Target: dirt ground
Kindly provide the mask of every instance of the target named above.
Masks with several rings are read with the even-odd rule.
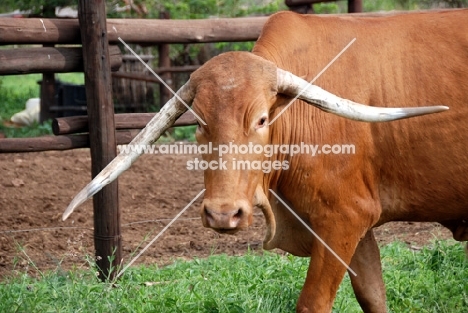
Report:
[[[93,256],[93,234],[92,201],[85,202],[66,222],[61,222],[61,215],[75,194],[90,181],[90,160],[89,149],[0,155],[0,277],[10,275],[18,271],[35,273],[55,268],[88,267],[85,256]],[[183,208],[204,188],[202,171],[187,171],[186,162],[194,156],[143,155],[119,180],[120,204],[121,210],[124,262],[128,262],[135,251],[144,246]],[[261,251],[264,221],[260,211],[256,212],[253,226],[235,235],[220,235],[202,226],[198,213],[199,199],[140,257],[136,263],[150,263],[167,264],[178,258],[188,259],[223,253],[231,255],[244,254],[248,249]],[[434,223],[391,223],[379,227],[375,233],[381,245],[399,239],[416,249],[435,238],[452,238],[448,231]]]

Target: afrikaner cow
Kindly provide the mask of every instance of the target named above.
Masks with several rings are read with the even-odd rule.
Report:
[[[295,255],[311,257],[306,280],[297,305],[297,312],[330,312],[339,285],[347,268],[288,211],[285,205],[291,207],[358,276],[350,275],[356,296],[364,312],[386,312],[385,290],[382,278],[379,251],[371,229],[390,221],[417,221],[438,222],[449,228],[457,240],[467,240],[468,196],[468,9],[445,12],[422,12],[383,17],[322,17],[283,12],[274,15],[268,19],[252,52],[231,52],[215,57],[195,72],[178,93],[133,141],[133,145],[150,144],[186,110],[182,100],[193,105],[193,110],[206,124],[201,123],[196,132],[197,141],[201,144],[210,142],[214,145],[298,145],[302,143],[319,145],[352,144],[355,148],[355,154],[275,154],[267,160],[285,162],[289,165],[266,173],[260,169],[207,169],[204,173],[206,190],[200,212],[204,225],[220,232],[231,233],[251,225],[254,207],[262,209],[268,226],[264,243],[265,249],[280,248]],[[120,155],[76,196],[64,214],[64,219],[80,204],[122,173],[138,156],[138,152]],[[266,161],[265,155],[226,153],[223,160]],[[310,87],[306,86],[354,37],[356,41]],[[218,159],[217,153],[202,155],[206,161]],[[440,114],[417,116],[446,110],[445,104],[451,109]],[[297,96],[297,100],[283,112],[284,107]],[[283,205],[270,190],[281,197]]]

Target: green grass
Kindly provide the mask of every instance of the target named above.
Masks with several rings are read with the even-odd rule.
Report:
[[[0,76],[0,102],[1,106],[0,115],[1,119],[7,120],[14,114],[24,109],[26,101],[30,98],[35,98],[39,97],[40,93],[39,85],[37,83],[42,76],[38,74],[32,74],[30,75]]]
[[[36,97],[40,97],[40,87],[38,83],[42,78],[42,74],[30,74],[26,75],[18,75],[0,76],[0,96],[2,109],[0,113],[1,118],[9,118],[13,114],[23,109],[27,99]],[[65,82],[77,84],[84,84],[84,73],[66,73],[64,74],[57,74],[55,79]]]
[[[230,257],[219,255],[187,262],[178,261],[168,267],[144,266],[130,268],[116,284],[100,283],[92,270],[55,271],[40,274],[38,279],[25,274],[19,274],[0,283],[0,312],[7,312],[233,312],[293,312],[306,273],[308,259],[267,253],[261,256],[250,254],[239,257]],[[462,246],[449,241],[436,243],[419,251],[412,251],[402,244],[394,243],[381,250],[390,312],[468,312],[468,286],[465,281],[468,276],[468,266]],[[361,312],[346,276],[335,301],[334,312]]]
[[[30,74],[28,75],[22,75],[0,76],[0,132],[4,133],[7,138],[14,137],[14,138],[23,137],[35,137],[43,135],[52,134],[51,121],[46,122],[42,125],[37,124],[25,127],[17,128],[4,126],[1,120],[8,121],[12,115],[23,110],[26,102],[30,98],[36,98],[40,97],[40,87],[38,83],[42,78],[42,74]],[[68,73],[64,74],[57,74],[55,78],[65,83],[84,84],[84,74],[80,73]]]

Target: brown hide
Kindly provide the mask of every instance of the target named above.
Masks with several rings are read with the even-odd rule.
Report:
[[[440,221],[468,219],[467,201],[468,195],[468,158],[466,145],[468,134],[468,10],[441,13],[419,13],[382,18],[364,18],[301,16],[289,13],[279,13],[269,19],[252,53],[274,62],[277,66],[309,80],[315,77],[336,54],[354,38],[355,42],[314,84],[342,97],[374,106],[399,106],[403,107],[442,104],[451,107],[447,113],[386,123],[369,124],[351,121],[325,113],[298,101],[273,124],[270,130],[272,143],[351,144],[356,145],[356,155],[324,155],[313,157],[302,155],[291,161],[290,170],[273,174],[266,181],[265,185],[277,190],[290,201],[296,210],[317,220],[325,213],[315,211],[318,201],[331,203],[361,201],[372,202],[372,210],[362,223],[369,226],[397,220]],[[293,232],[291,241],[298,242]],[[289,241],[285,246],[292,248]]]

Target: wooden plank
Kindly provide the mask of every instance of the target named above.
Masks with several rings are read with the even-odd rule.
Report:
[[[244,18],[228,18],[196,20],[170,20],[148,19],[107,19],[107,36],[110,42],[119,43],[118,37],[122,38],[126,43],[145,43],[149,44],[164,43],[216,42],[225,41],[255,41],[258,37],[267,17],[248,17]],[[5,18],[0,20],[0,44],[41,44],[45,43],[62,44],[81,44],[80,31],[77,19],[40,19],[36,18],[26,19],[19,19]]]
[[[22,74],[39,73],[55,73],[78,72],[83,72],[83,62],[82,49],[78,47],[68,48],[63,48],[46,47],[42,48],[24,48],[0,50],[0,75]],[[110,46],[109,51],[112,71],[118,71],[122,63],[122,56],[118,46]]]
[[[116,78],[124,78],[136,80],[140,80],[160,84],[160,80],[150,73],[151,74],[147,74],[140,72],[123,72],[119,71],[114,73],[113,71],[112,76]],[[189,66],[173,67],[169,67],[157,68],[153,71],[157,74],[168,72],[192,72],[196,70],[201,66],[198,65],[191,65]]]
[[[60,151],[73,149],[86,148],[90,148],[89,133],[74,135],[46,136],[31,138],[0,138],[0,153],[16,153],[35,152],[56,150]],[[128,144],[140,131],[140,129],[135,129],[131,130],[124,130],[116,132],[116,145]]]
[[[60,135],[81,133],[88,132],[88,120],[87,116],[74,116],[70,117],[65,117],[53,119],[52,128],[55,135]],[[114,115],[115,124],[116,130],[127,129],[143,129],[146,125],[157,113],[124,113]],[[197,125],[197,120],[191,111],[187,111],[175,122],[174,127]]]
[[[77,19],[50,19],[28,18],[24,19],[10,18],[0,18],[0,44],[41,44],[48,43],[52,44],[81,43],[80,30]]]
[[[67,150],[73,148],[89,147],[89,134],[83,135],[55,136],[48,136],[32,138],[8,138],[0,139],[0,153],[14,153],[33,152],[53,150]]]
[[[112,42],[117,42],[119,36],[128,43],[145,43],[149,44],[160,43],[192,43],[215,42],[231,41],[231,42],[254,41],[259,37],[262,28],[268,17],[244,17],[242,18],[227,18],[211,19],[189,20],[141,20],[128,23],[129,19],[114,19],[109,22],[109,40]],[[142,31],[142,25],[144,25],[144,31]]]
[[[91,126],[89,130],[92,165],[92,176],[94,177],[104,169],[106,165],[116,157],[116,145],[114,117],[114,109],[112,99],[111,72],[106,25],[105,0],[78,0],[78,13],[83,52],[87,108],[88,106],[88,121]],[[112,279],[116,276],[118,269],[122,261],[122,245],[120,225],[120,214],[118,198],[118,185],[117,180],[105,187],[93,197],[94,215],[94,239],[96,258],[96,263],[99,269],[101,280]]]

